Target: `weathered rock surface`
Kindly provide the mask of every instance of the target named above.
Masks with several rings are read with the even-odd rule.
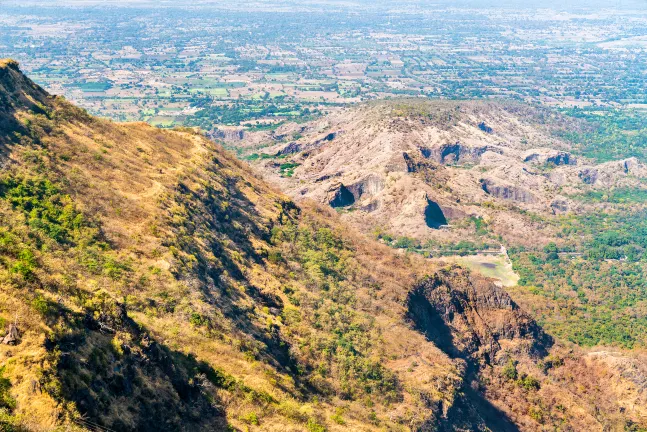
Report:
[[[533,149],[523,155],[523,161],[541,165],[547,165],[551,164],[555,166],[568,165],[577,165],[577,158],[567,152],[553,149]]]
[[[282,149],[280,149],[277,153],[279,156],[292,154],[300,152],[302,148],[299,144],[295,142],[291,142],[286,146]]]
[[[568,212],[570,208],[570,206],[567,200],[563,198],[556,198],[556,199],[552,201],[550,205],[552,209],[555,214],[559,214]]]
[[[429,158],[441,164],[449,164],[470,162],[472,163],[477,162],[484,153],[488,151],[492,151],[497,153],[501,153],[501,150],[493,146],[470,146],[457,142],[453,144],[445,144],[438,146],[427,148],[421,148],[420,151],[425,158]]]
[[[231,142],[234,141],[242,141],[245,137],[245,131],[242,129],[218,129],[209,133],[210,138],[215,139],[220,139]]]
[[[419,282],[409,294],[407,302],[409,316],[416,326],[421,331],[438,346],[453,357],[468,357],[486,362],[496,361],[496,355],[503,346],[535,356],[543,355],[552,344],[552,339],[546,335],[532,318],[517,306],[505,290],[486,279],[472,277],[465,271],[455,266],[451,271],[442,271]]]
[[[535,202],[535,197],[531,192],[523,188],[517,186],[504,184],[492,179],[481,179],[480,181],[483,191],[492,196],[503,199],[526,203],[531,203]]]
[[[344,207],[352,205],[355,201],[354,195],[341,183],[336,183],[328,190],[327,197],[327,201],[331,207]]]
[[[19,343],[19,333],[16,325],[12,323],[9,327],[7,334],[3,337],[0,343],[7,345],[15,345]]]

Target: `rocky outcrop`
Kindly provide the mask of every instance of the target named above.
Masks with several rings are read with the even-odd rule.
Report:
[[[535,150],[531,150],[524,155],[523,158],[524,162],[528,162],[541,165],[553,165],[557,166],[566,165],[577,165],[577,160],[574,156],[567,152],[549,149],[537,149]]]
[[[427,173],[436,170],[439,166],[434,162],[428,160],[422,159],[422,161],[420,157],[413,157],[406,152],[403,152],[403,158],[406,165],[406,171],[409,173]]]
[[[362,196],[367,195],[375,195],[382,191],[384,187],[384,182],[379,176],[375,175],[368,175],[368,176],[357,182],[347,187],[347,188],[354,196],[355,200],[359,200]]]
[[[500,288],[488,279],[471,277],[465,270],[455,267],[421,280],[410,292],[407,299],[408,316],[419,330],[425,334],[427,338],[452,357],[471,358],[488,363],[496,360],[503,344],[509,350],[515,350],[534,356],[541,356],[552,343],[552,339],[544,333],[534,320],[517,306],[504,289]]]
[[[585,167],[579,171],[578,176],[582,182],[591,185],[598,185],[609,186],[621,178],[629,176],[644,177],[647,175],[647,170],[644,165],[639,162],[635,157],[622,160],[609,162],[590,167]]]
[[[585,168],[578,173],[578,177],[585,183],[591,185],[595,184],[597,182],[598,178],[598,169],[594,168]]]
[[[326,202],[333,207],[346,207],[352,205],[363,197],[376,195],[383,190],[384,186],[383,180],[379,176],[371,174],[360,180],[352,184],[347,186],[340,182],[337,182],[331,185],[326,192]],[[369,211],[374,211],[377,207],[377,202],[374,202],[365,207]]]
[[[334,183],[328,190],[326,194],[326,200],[331,207],[345,207],[354,204],[355,198],[353,194],[341,183]]]
[[[242,129],[228,129],[220,130],[222,129],[217,129],[208,134],[211,139],[220,139],[226,141],[240,141],[244,139],[245,135],[245,131]]]
[[[555,198],[550,204],[550,206],[554,214],[560,214],[568,212],[570,208],[568,201],[564,199],[560,198]]]
[[[523,188],[517,186],[504,184],[492,179],[481,179],[480,182],[482,190],[488,194],[497,198],[526,203],[532,203],[536,201],[534,195],[529,191]]]
[[[18,330],[16,325],[12,323],[9,327],[7,334],[0,340],[0,343],[7,345],[15,345],[19,343],[19,335]]]
[[[289,155],[292,154],[297,153],[301,151],[301,145],[295,142],[291,142],[277,152],[277,156]]]
[[[485,152],[490,151],[498,153],[502,153],[501,149],[491,146],[468,146],[458,142],[454,144],[446,144],[435,147],[427,148],[421,148],[420,151],[425,158],[429,158],[441,164],[449,164],[471,162],[478,162],[480,158]]]

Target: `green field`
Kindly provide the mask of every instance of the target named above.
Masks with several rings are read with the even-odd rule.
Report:
[[[451,263],[455,263],[469,269],[482,275],[488,277],[498,280],[506,287],[515,286],[519,280],[519,276],[513,271],[512,266],[503,255],[471,255],[467,256],[450,256],[439,258],[435,258],[434,261]]]
[[[148,123],[154,126],[161,127],[173,127],[175,124],[175,117],[167,116],[156,116],[148,120]]]

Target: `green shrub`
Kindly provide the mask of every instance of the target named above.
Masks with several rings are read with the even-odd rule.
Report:
[[[254,412],[250,412],[240,417],[240,420],[251,425],[260,425],[259,420],[257,414]]]
[[[326,432],[327,429],[322,425],[318,423],[316,419],[312,418],[309,418],[306,426],[308,431],[311,432]]]
[[[9,393],[11,387],[11,383],[9,379],[4,377],[5,367],[0,367],[0,409],[4,408],[10,410],[14,410],[16,402]]]
[[[531,390],[538,390],[540,387],[540,382],[535,378],[531,376],[527,375],[524,374],[517,382],[518,385],[526,390],[530,391]]]
[[[51,312],[51,308],[48,300],[39,294],[37,297],[32,300],[31,305],[39,314],[43,316],[47,316]]]
[[[510,359],[506,365],[504,367],[502,373],[503,377],[507,379],[508,380],[516,380],[518,376],[518,374],[515,362],[511,359]]]

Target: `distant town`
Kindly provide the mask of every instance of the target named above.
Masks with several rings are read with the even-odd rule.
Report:
[[[245,11],[205,5],[182,9],[166,6],[151,13],[151,6],[78,8],[74,7],[23,6],[16,4],[4,5],[0,12],[0,52],[19,61],[26,72],[49,91],[63,96],[95,113],[123,121],[144,121],[163,127],[186,125],[208,129],[229,125],[261,128],[295,118],[302,118],[331,110],[340,105],[371,99],[404,96],[425,96],[445,98],[512,98],[554,107],[591,109],[617,107],[647,110],[647,11],[595,11],[563,12],[552,10],[429,8],[365,7],[331,12],[314,7],[289,11],[267,8]]]

